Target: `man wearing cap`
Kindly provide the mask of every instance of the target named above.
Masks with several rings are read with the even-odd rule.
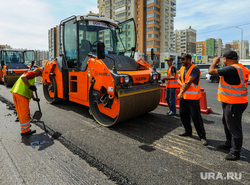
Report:
[[[30,122],[30,117],[29,102],[31,98],[35,101],[39,101],[39,99],[34,98],[33,93],[33,91],[36,91],[37,89],[35,85],[35,77],[40,76],[42,76],[43,69],[40,67],[36,67],[33,71],[29,71],[21,75],[17,81],[16,81],[11,90],[12,94],[13,94],[13,98],[16,109],[17,114],[20,122],[21,130],[21,136],[30,135],[36,132],[36,130],[31,130],[30,127],[31,127]]]
[[[192,129],[190,116],[192,118],[194,125],[198,135],[200,138],[202,145],[206,146],[208,143],[207,144],[206,133],[204,127],[203,120],[201,116],[199,99],[201,98],[200,85],[200,72],[199,68],[195,65],[191,63],[191,59],[192,59],[191,55],[187,54],[183,54],[181,57],[181,62],[183,66],[181,68],[179,77],[177,81],[179,83],[180,87],[180,92],[177,96],[177,97],[180,101],[180,118],[185,130],[186,131],[178,136],[191,136],[192,134]]]
[[[179,88],[179,86],[177,82],[177,77],[178,79],[176,67],[173,64],[173,59],[171,58],[167,58],[167,62],[169,67],[167,75],[167,78],[162,78],[162,80],[164,83],[166,79],[167,80],[166,97],[166,101],[168,105],[170,110],[167,113],[167,115],[176,115],[176,107],[175,94],[176,88]]]
[[[248,90],[247,88],[249,75],[249,70],[242,65],[238,63],[238,57],[236,51],[228,51],[223,56],[223,61],[226,67],[217,70],[216,66],[220,61],[220,57],[215,57],[212,64],[209,69],[209,75],[217,75],[221,76],[218,89],[217,98],[222,104],[223,116],[222,120],[226,137],[226,141],[224,145],[220,145],[216,148],[229,152],[225,157],[226,160],[237,160],[240,158],[240,154],[242,146],[243,139],[242,126],[242,115],[248,104],[248,96],[247,98]]]

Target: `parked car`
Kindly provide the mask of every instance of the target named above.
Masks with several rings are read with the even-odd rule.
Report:
[[[249,70],[250,70],[250,60],[248,59],[241,59],[243,60],[239,60],[239,64],[240,63]],[[250,84],[250,74],[249,77],[248,84]]]
[[[218,83],[220,79],[220,77],[218,76],[211,76],[210,74],[206,74],[206,80],[208,80],[213,83]]]
[[[205,75],[206,79],[207,80],[213,83],[218,83],[220,79],[220,77],[218,76],[210,76],[212,75],[208,74],[208,70],[210,66],[210,64],[203,64],[207,66],[205,67],[209,66],[208,67],[206,71],[206,74]],[[217,68],[221,68],[221,66],[217,65],[216,66]],[[205,71],[204,69],[203,72],[205,73]],[[201,69],[199,70],[202,71]],[[205,68],[204,66],[203,68]]]
[[[200,78],[206,78],[206,74],[208,73],[208,70],[210,66],[210,64],[194,64],[199,67],[201,73]]]

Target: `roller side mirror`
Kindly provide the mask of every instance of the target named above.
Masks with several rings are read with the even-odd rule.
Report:
[[[97,45],[97,55],[98,59],[105,59],[105,46],[103,42],[98,42]]]

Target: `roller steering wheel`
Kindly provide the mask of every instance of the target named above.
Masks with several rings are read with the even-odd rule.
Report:
[[[92,49],[96,51],[97,49],[97,43],[100,41],[96,40],[98,41],[94,41],[92,45]]]

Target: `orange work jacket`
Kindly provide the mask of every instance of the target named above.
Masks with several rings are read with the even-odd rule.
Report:
[[[179,88],[180,87],[178,83],[177,84],[177,79],[178,75],[177,74],[177,70],[175,76],[173,76],[171,72],[173,66],[174,68],[174,65],[171,65],[168,70],[167,78],[175,77],[174,78],[176,79],[174,80],[167,80],[167,88]]]
[[[233,64],[235,65],[230,65],[236,68],[237,70],[241,81],[239,85],[230,85],[224,81],[224,76],[221,76],[220,79],[218,90],[217,99],[221,102],[233,104],[240,104],[247,103],[248,101],[248,96],[247,98],[248,93],[248,89],[247,89],[249,74],[249,70],[246,68],[241,64]]]
[[[192,82],[192,83],[188,89],[183,93],[183,98],[186,99],[193,100],[197,100],[201,98],[200,83],[200,77],[199,80],[198,85],[197,85]],[[184,79],[184,75],[185,67],[183,66],[181,67],[180,72],[181,82],[183,83],[187,83],[193,69],[196,65],[192,64],[191,66],[186,73],[185,77],[185,81]],[[180,90],[182,90],[182,88],[180,85]]]

